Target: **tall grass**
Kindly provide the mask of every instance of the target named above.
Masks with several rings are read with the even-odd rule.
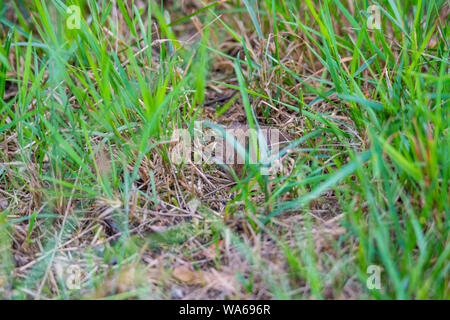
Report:
[[[190,15],[173,15],[156,0],[143,10],[132,1],[117,0],[114,9],[109,1],[72,1],[82,8],[81,30],[68,30],[65,26],[66,10],[71,1],[0,1],[0,113],[0,143],[10,147],[0,150],[0,194],[9,204],[0,216],[1,294],[12,298],[73,297],[91,296],[112,277],[114,285],[100,296],[119,298],[168,296],[145,281],[115,297],[122,269],[131,265],[146,269],[140,259],[145,248],[180,246],[190,237],[207,237],[210,244],[227,238],[252,267],[250,275],[235,275],[249,294],[253,293],[259,275],[272,298],[317,298],[342,297],[350,290],[357,292],[356,298],[392,299],[450,299],[449,287],[450,249],[448,100],[450,96],[448,3],[444,0],[422,1],[286,1],[282,0],[242,1],[203,4]],[[294,116],[298,135],[281,153],[293,161],[290,171],[270,176],[261,175],[260,166],[247,166],[244,177],[236,177],[235,198],[226,205],[225,216],[246,220],[253,230],[241,233],[214,215],[206,202],[199,208],[207,216],[206,231],[189,221],[162,235],[149,237],[144,243],[130,234],[136,206],[157,208],[159,200],[187,210],[178,185],[167,194],[156,187],[153,161],[158,154],[164,160],[167,176],[173,176],[169,145],[173,130],[184,126],[193,131],[194,121],[201,117],[206,89],[213,84],[238,90],[249,127],[258,128],[261,121],[271,122],[273,107]],[[60,292],[52,291],[48,282],[58,251],[69,246],[95,212],[93,206],[111,214],[113,226],[121,237],[100,254],[94,248],[82,247],[80,254],[92,272],[84,284],[83,291],[65,292],[63,279],[59,279]],[[327,197],[333,200],[331,211],[337,222],[332,227],[346,232],[324,234],[330,250],[317,250],[317,239],[324,230],[315,212],[318,205],[326,205]],[[9,249],[24,245],[41,252],[22,278],[9,276],[15,268]],[[246,236],[269,241],[288,268],[281,274],[253,249]],[[218,57],[231,61],[237,82],[211,79],[213,64]],[[204,25],[197,42],[184,43],[175,27],[189,23],[195,17]],[[382,288],[370,290],[366,286],[369,265],[380,266]],[[381,12],[381,30],[367,28],[368,8],[373,3]],[[240,50],[234,57],[220,49],[219,43],[229,36]],[[279,224],[286,215],[300,215],[302,224],[279,229]],[[27,245],[14,241],[14,225],[26,225]],[[3,100],[7,82],[17,86],[17,95],[11,100]],[[107,272],[98,272],[97,261],[115,266]],[[135,186],[143,180],[149,181],[146,193]],[[298,45],[302,57],[293,58],[293,45]],[[228,16],[248,16],[239,24]],[[91,234],[102,234],[92,224]]]

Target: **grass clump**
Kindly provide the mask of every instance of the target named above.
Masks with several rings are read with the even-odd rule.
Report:
[[[450,94],[448,2],[444,0],[422,1],[282,1],[118,1],[0,0],[0,294],[7,299],[128,298],[329,299],[449,299],[449,101]],[[191,160],[181,164],[173,162],[173,133],[182,128],[193,133],[198,120],[227,126],[240,125],[255,129],[269,126],[283,131],[291,140],[280,148],[282,167],[268,175],[261,175],[262,162],[244,166],[242,172]],[[254,134],[248,142],[261,148],[260,134]],[[79,18],[79,28],[72,29],[66,21]]]

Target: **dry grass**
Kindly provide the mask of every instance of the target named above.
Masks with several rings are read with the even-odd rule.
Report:
[[[370,200],[365,192],[355,191],[366,188],[360,174],[352,175],[311,199],[306,206],[288,207],[264,222],[264,218],[279,209],[282,204],[302,199],[346,164],[352,165],[355,155],[373,147],[368,121],[372,111],[357,111],[354,102],[343,99],[338,91],[318,98],[337,86],[329,69],[314,54],[323,40],[319,34],[306,35],[296,26],[295,15],[278,12],[278,34],[274,33],[274,22],[264,1],[258,7],[263,13],[257,15],[265,36],[260,38],[246,10],[237,10],[237,1],[227,1],[171,28],[177,41],[166,41],[172,36],[154,10],[150,52],[141,29],[134,35],[119,7],[113,7],[97,44],[87,51],[104,50],[107,69],[96,60],[88,67],[79,63],[77,53],[68,59],[61,89],[56,89],[50,66],[39,81],[34,82],[44,67],[40,59],[48,54],[38,47],[32,51],[29,85],[14,81],[25,74],[27,45],[10,50],[4,104],[11,111],[3,112],[0,133],[0,211],[4,211],[0,236],[1,250],[9,252],[11,261],[4,260],[3,270],[10,270],[11,274],[0,274],[0,294],[7,298],[16,297],[41,299],[58,298],[252,299],[295,298],[358,299],[381,296],[367,291],[362,270],[374,261],[364,261],[366,250],[360,243],[373,241],[361,238],[362,231],[356,231],[351,211],[357,212],[362,226],[369,221]],[[189,127],[191,120],[209,120],[225,126],[248,125],[249,119],[234,61],[238,56],[242,61],[241,68],[256,121],[261,125],[277,128],[294,142],[317,130],[318,134],[304,141],[283,158],[283,169],[265,180],[251,171],[241,175],[237,181],[225,168],[212,164],[174,163],[167,157],[172,147],[170,136],[175,127]],[[157,117],[157,127],[147,139],[147,145],[155,144],[154,148],[145,152],[140,147],[151,117],[145,118],[145,112],[162,101],[156,95],[149,101],[154,92],[176,93]],[[204,7],[208,2],[185,0],[179,2],[163,1],[172,22]],[[371,67],[361,72],[357,90],[372,101],[383,101]],[[70,264],[81,267],[81,290],[66,290],[64,272]],[[349,23],[332,20],[336,39],[357,39],[359,34]],[[354,71],[355,51],[339,48],[344,54],[332,61],[349,74]],[[127,13],[134,18],[132,4],[141,9],[144,30],[149,27],[146,1],[127,1]],[[57,131],[76,152],[85,152],[84,165],[78,163],[55,136]],[[398,60],[404,48],[396,39],[397,29],[385,32],[392,37],[391,55]],[[139,77],[148,78],[151,72],[163,80],[153,79],[148,89],[139,87]],[[388,88],[395,75],[387,63],[381,62]],[[20,20],[12,5],[4,16],[12,23],[20,25]],[[30,91],[36,82],[48,88],[28,96],[20,91]],[[426,48],[436,48],[442,39],[437,32]],[[352,16],[358,15],[353,1],[343,1]],[[43,20],[35,6],[25,1],[32,16]],[[111,82],[110,97],[104,95],[108,84],[98,82],[106,75]],[[42,32],[35,26],[33,40],[44,43]],[[433,214],[445,216],[442,205],[432,204]],[[39,127],[43,128],[44,136],[28,139]],[[13,42],[28,42],[27,38],[17,32]],[[447,228],[442,228],[437,238],[448,240]],[[447,252],[430,253],[435,262]],[[122,104],[121,114],[113,107],[114,99]],[[398,297],[393,288],[380,295]],[[449,9],[446,5],[442,21],[447,23]],[[111,70],[111,65],[121,66],[123,74]],[[407,211],[399,199],[396,203],[401,213]],[[117,85],[119,76],[132,82]],[[114,131],[108,131],[105,123],[115,123]],[[58,130],[54,131],[41,118],[47,119]],[[312,14],[306,13],[300,19],[313,19]],[[240,39],[226,31],[225,23]],[[36,123],[29,121],[37,109]],[[311,22],[311,28],[319,29],[319,24]],[[6,38],[6,30],[0,30],[0,36]],[[135,110],[127,106],[136,100]],[[373,175],[370,180],[375,184],[379,179]],[[281,58],[276,64],[269,56]],[[213,50],[202,51],[200,44]],[[27,118],[26,122],[19,121],[21,114]],[[93,173],[95,180],[90,178],[86,171]],[[205,77],[198,76],[203,67]],[[45,136],[52,136],[52,140],[44,141]],[[417,292],[409,297],[421,297]],[[115,52],[118,62],[111,58]]]

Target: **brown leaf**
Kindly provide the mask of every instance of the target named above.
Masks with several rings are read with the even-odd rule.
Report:
[[[191,266],[185,265],[181,265],[183,266],[176,267],[172,273],[173,277],[182,282],[189,285],[193,285],[202,283],[203,278],[202,273],[201,271],[197,271],[193,270]]]
[[[217,258],[218,249],[219,250],[224,247],[224,242],[223,240],[219,240],[217,244],[216,246],[216,243],[214,243],[205,248],[202,252],[203,255],[207,258],[213,260]]]
[[[237,290],[236,283],[236,278],[233,272],[220,272],[212,268],[205,272],[204,278],[205,286],[209,288],[213,288],[216,290],[222,291],[229,295],[234,295]]]

